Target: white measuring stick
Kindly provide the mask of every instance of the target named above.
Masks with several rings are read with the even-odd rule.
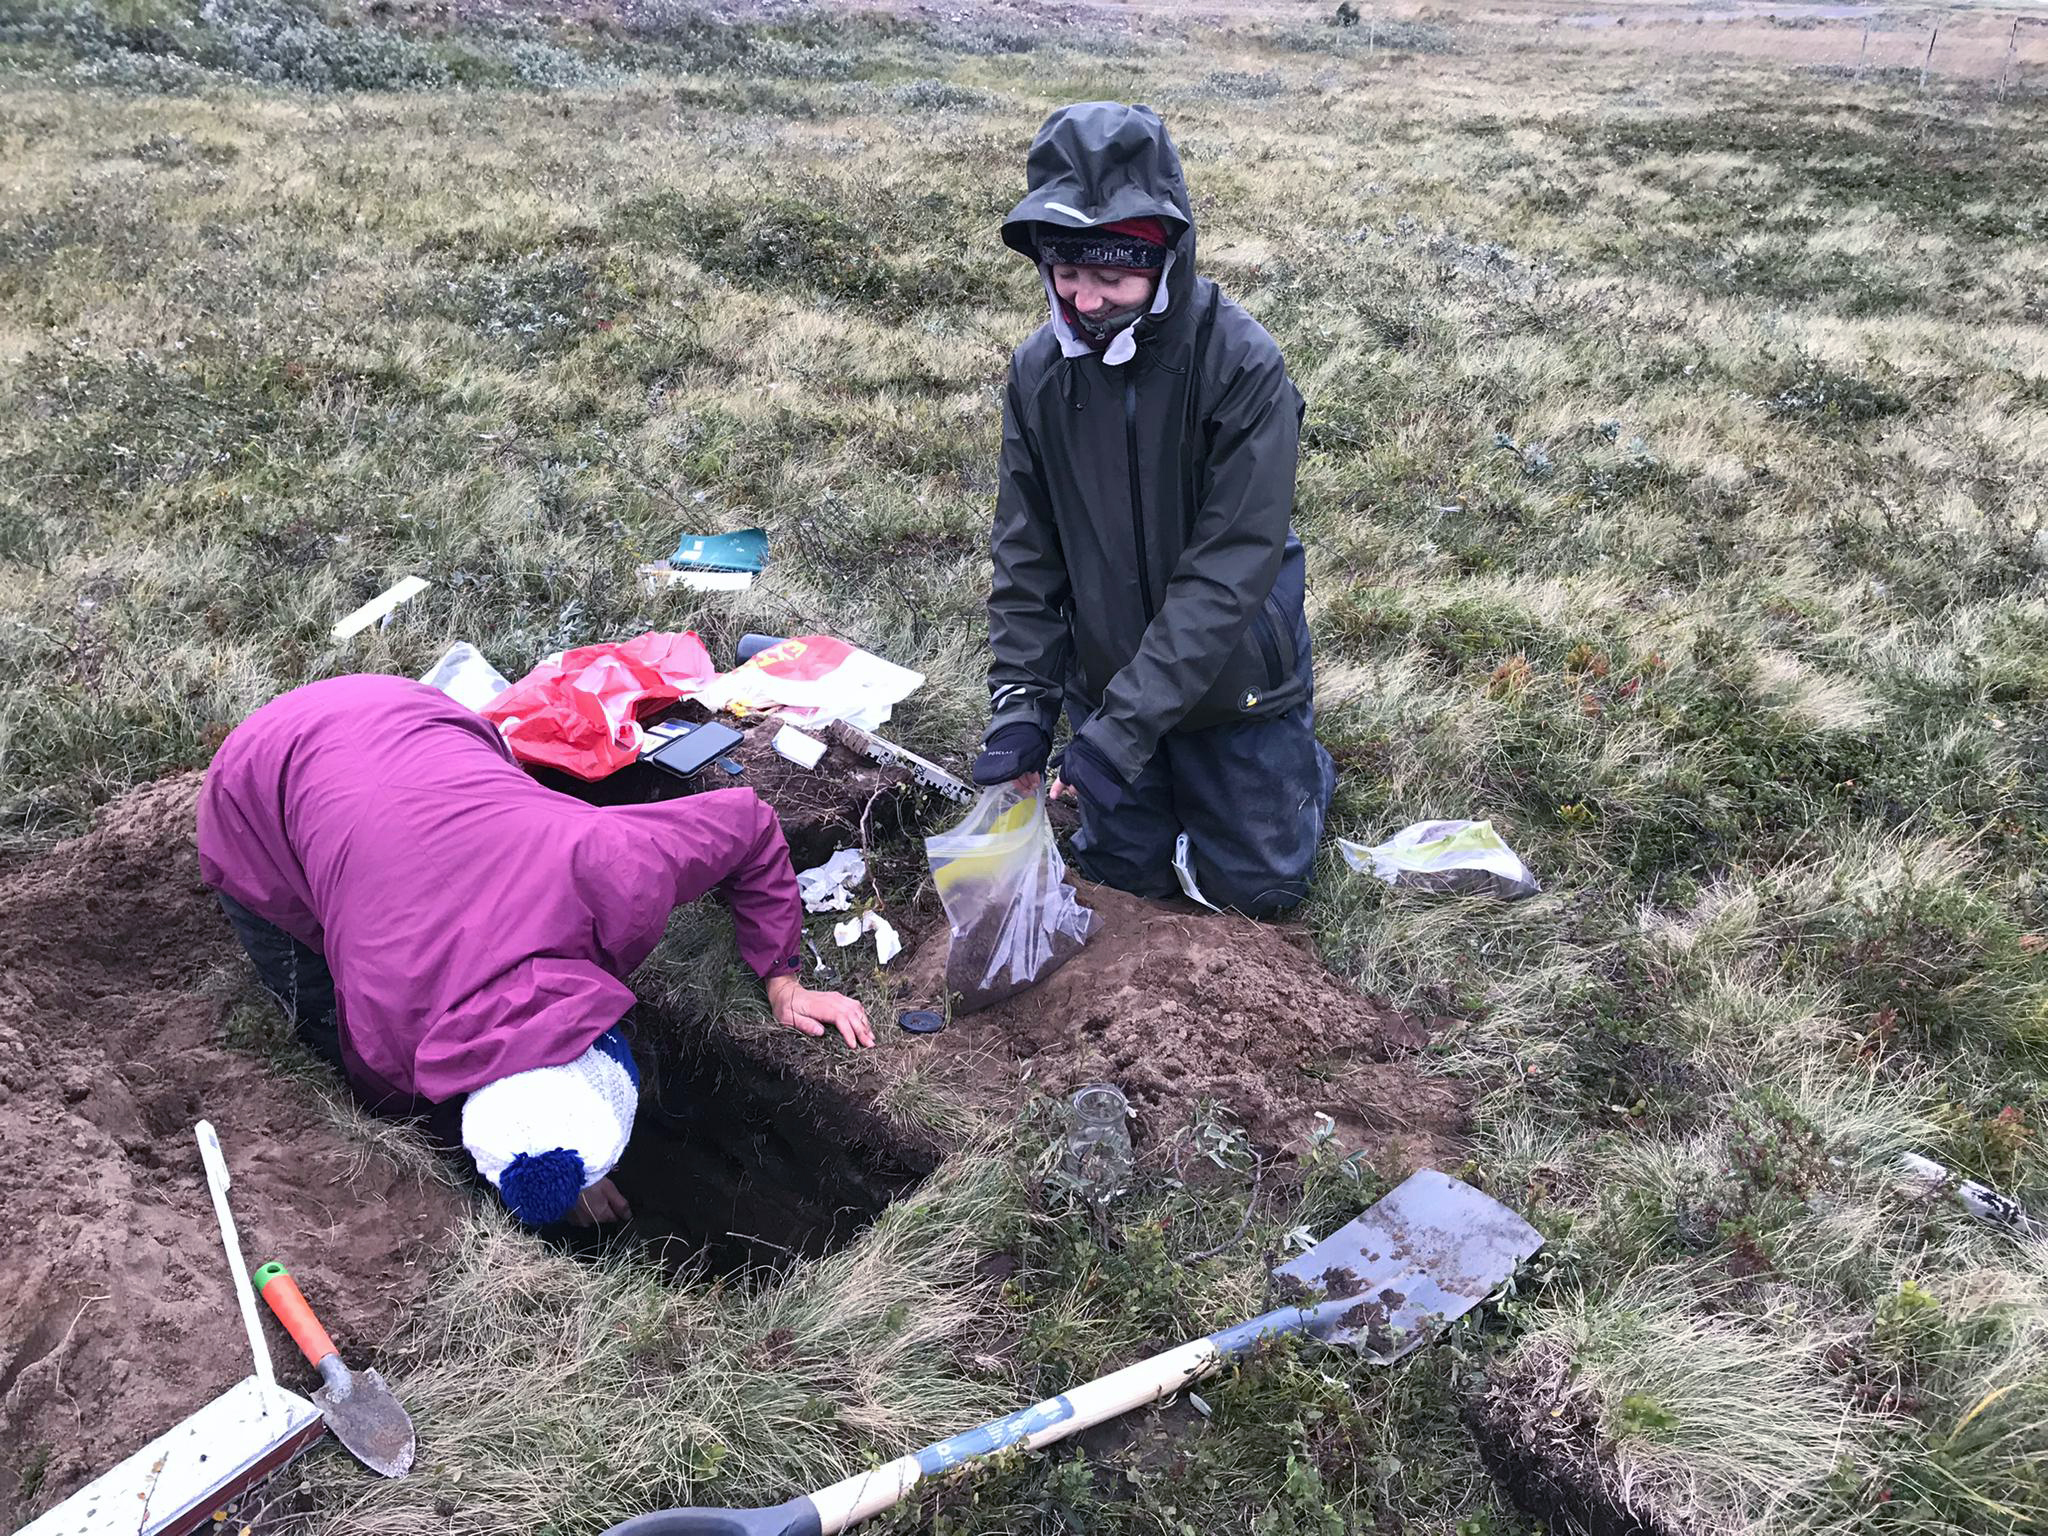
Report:
[[[258,1316],[254,1292],[243,1259],[237,1229],[226,1198],[230,1180],[216,1130],[210,1121],[201,1120],[194,1126],[241,1313],[254,1358],[255,1374],[266,1387],[266,1398],[276,1386],[274,1369]]]
[[[2033,1217],[2015,1198],[1978,1181],[1965,1178],[1932,1159],[1912,1153],[1901,1153],[1897,1161],[1898,1171],[1925,1194],[1950,1194],[1970,1214],[1979,1220],[2025,1237],[2036,1236],[2048,1231],[2048,1227]]]

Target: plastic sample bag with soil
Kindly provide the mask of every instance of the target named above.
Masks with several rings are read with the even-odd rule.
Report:
[[[951,928],[945,979],[957,1013],[966,1014],[993,1005],[1045,979],[1079,951],[1097,926],[1096,914],[1081,905],[1066,878],[1047,815],[1042,789],[1025,798],[1007,785],[987,789],[960,824],[925,841],[929,865]]]

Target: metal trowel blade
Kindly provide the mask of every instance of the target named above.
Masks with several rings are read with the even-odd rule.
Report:
[[[403,1477],[411,1468],[415,1454],[415,1433],[411,1420],[376,1369],[349,1372],[349,1390],[344,1394],[325,1386],[313,1393],[313,1402],[321,1411],[335,1437],[366,1466],[386,1477]]]
[[[1541,1235],[1515,1212],[1479,1191],[1434,1169],[1418,1171],[1367,1211],[1299,1257],[1271,1271],[1276,1279],[1290,1279],[1331,1300],[1351,1299],[1353,1304],[1316,1335],[1330,1342],[1352,1345],[1378,1364],[1397,1361],[1484,1299],[1544,1244]]]

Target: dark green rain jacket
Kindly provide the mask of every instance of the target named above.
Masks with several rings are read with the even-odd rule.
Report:
[[[1077,340],[1058,311],[1013,354],[1008,381],[993,549],[991,729],[1029,719],[1050,730],[1069,691],[1089,714],[1082,733],[1130,781],[1153,755],[1163,734],[1269,717],[1299,705],[1308,689],[1299,546],[1290,529],[1303,405],[1272,336],[1195,269],[1196,236],[1179,158],[1159,117],[1144,106],[1091,103],[1064,108],[1046,121],[1028,154],[1028,194],[1004,221],[1004,242],[1036,261],[1037,225],[1084,227],[1151,215],[1165,220],[1174,240],[1153,309],[1098,354]]]

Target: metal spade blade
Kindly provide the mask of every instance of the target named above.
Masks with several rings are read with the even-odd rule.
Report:
[[[405,1476],[413,1464],[416,1445],[414,1427],[407,1413],[375,1369],[351,1372],[334,1354],[321,1363],[325,1384],[313,1394],[313,1402],[321,1411],[335,1437],[364,1464],[385,1477]]]
[[[1293,1281],[1324,1298],[1313,1334],[1329,1342],[1351,1345],[1382,1365],[1398,1360],[1483,1300],[1543,1244],[1542,1236],[1514,1211],[1467,1185],[1431,1168],[1416,1172],[1373,1207],[1299,1257],[1271,1271],[1277,1282]]]

